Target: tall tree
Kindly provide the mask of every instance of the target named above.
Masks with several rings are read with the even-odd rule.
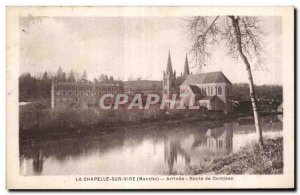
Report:
[[[105,75],[104,80],[107,81],[108,81],[108,77],[109,76]]]
[[[101,81],[105,81],[105,75],[103,74],[101,74],[98,80]]]
[[[87,74],[86,70],[84,70],[81,80],[81,82],[86,83],[88,82],[87,78]]]
[[[68,81],[71,82],[75,82],[76,81],[75,76],[73,70],[71,70],[69,74]]]
[[[48,74],[46,70],[43,75],[43,79],[44,81],[48,81],[49,77],[48,79]]]
[[[57,71],[57,77],[61,77],[63,73],[63,71],[61,67],[59,67]]]
[[[247,72],[250,97],[252,104],[253,111],[256,130],[260,146],[263,147],[264,143],[263,142],[262,131],[259,119],[259,115],[257,109],[257,102],[254,87],[254,83],[251,68],[251,62],[257,65],[261,65],[262,59],[261,52],[262,54],[261,37],[263,34],[262,26],[258,17],[240,16],[219,16],[215,17],[197,16],[188,20],[188,28],[190,32],[190,36],[193,43],[192,48],[192,53],[194,54],[194,58],[200,69],[205,62],[210,56],[210,51],[213,45],[224,43],[227,49],[228,54],[234,58],[240,60],[244,63],[246,72]]]

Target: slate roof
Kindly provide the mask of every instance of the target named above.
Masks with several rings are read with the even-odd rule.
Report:
[[[194,85],[189,85],[189,86],[195,95],[196,94],[201,94],[201,91],[199,87]]]
[[[176,87],[178,87],[186,80],[187,76],[178,76],[176,79]]]
[[[189,85],[198,84],[215,83],[219,83],[224,82],[228,83],[232,84],[231,83],[227,78],[221,71],[218,71],[216,72],[203,73],[199,74],[189,75],[185,81],[184,81],[182,85]]]

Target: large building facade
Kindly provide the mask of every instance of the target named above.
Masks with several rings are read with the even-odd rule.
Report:
[[[116,81],[111,81],[109,82],[92,83],[70,82],[66,82],[52,83],[51,94],[51,108],[60,107],[89,107],[98,106],[100,98],[105,94],[111,94],[115,95],[124,91],[122,82]]]
[[[223,111],[225,114],[233,111],[231,98],[232,96],[232,83],[228,79],[221,71],[204,73],[198,74],[190,74],[187,56],[184,65],[184,74],[179,77],[176,77],[176,72],[172,73],[172,67],[171,58],[169,52],[167,67],[166,71],[163,75],[163,85],[164,93],[170,97],[174,94],[180,95],[184,94],[188,101],[189,101],[192,95],[195,95],[197,103],[204,108],[209,111]]]

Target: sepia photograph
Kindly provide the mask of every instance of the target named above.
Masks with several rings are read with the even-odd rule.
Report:
[[[221,7],[217,9],[213,7],[7,7],[7,115],[11,116],[7,121],[7,189],[75,189],[79,188],[94,189],[201,189],[294,188],[294,25],[294,7]]]

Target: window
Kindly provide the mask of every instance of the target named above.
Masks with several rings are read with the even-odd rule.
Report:
[[[222,148],[223,146],[223,141],[221,140],[219,140],[219,148]]]
[[[218,88],[218,95],[222,95],[222,87],[220,85]]]
[[[76,101],[78,101],[78,98],[75,98]]]
[[[69,92],[69,95],[72,95],[72,92]]]
[[[65,95],[65,92],[63,92],[63,95]]]
[[[211,95],[213,95],[213,87],[211,87]]]

